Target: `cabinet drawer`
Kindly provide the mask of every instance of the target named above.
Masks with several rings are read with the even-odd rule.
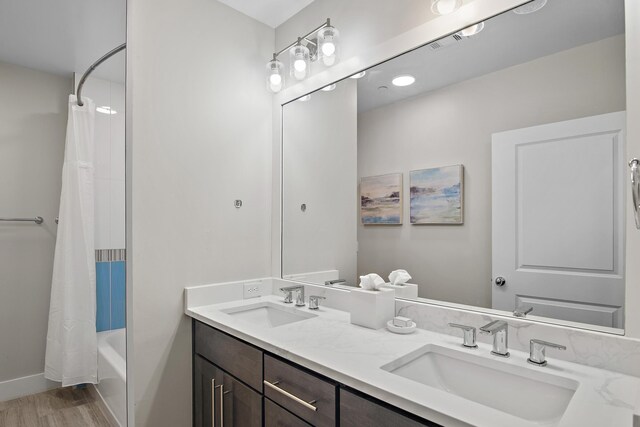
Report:
[[[303,370],[265,354],[264,359],[264,374],[265,378],[264,395],[304,420],[317,427],[336,426],[336,394],[337,390],[335,385]]]
[[[271,401],[271,400],[264,398],[265,416],[265,427],[312,427],[312,426]]]
[[[417,421],[394,410],[343,389],[340,389],[340,427],[386,427],[390,426],[399,427],[422,427],[426,426],[435,427],[439,427],[437,424],[426,421]]]
[[[240,341],[232,337],[214,329],[200,322],[195,322],[195,352],[199,354],[227,372],[244,382],[256,390],[262,391],[262,374],[263,368],[262,355],[262,351]]]

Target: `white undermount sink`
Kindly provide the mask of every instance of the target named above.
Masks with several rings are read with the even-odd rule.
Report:
[[[303,311],[294,307],[288,307],[269,302],[262,302],[254,304],[234,307],[220,310],[240,320],[251,323],[255,325],[271,328],[312,318],[317,315]]]
[[[492,360],[473,354],[475,350],[456,350],[430,344],[385,365],[381,369],[406,378],[497,410],[541,426],[554,426],[560,421],[579,384],[575,381],[549,373],[543,368],[530,369],[505,363],[498,360]]]

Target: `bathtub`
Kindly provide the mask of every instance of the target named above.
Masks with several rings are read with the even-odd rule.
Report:
[[[98,376],[99,383],[95,386],[102,399],[120,425],[121,426],[126,426],[126,328],[101,332],[98,333]]]

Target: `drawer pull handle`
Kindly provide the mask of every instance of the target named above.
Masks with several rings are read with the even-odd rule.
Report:
[[[274,383],[271,383],[265,380],[264,379],[263,383],[270,388],[280,393],[294,401],[309,409],[313,411],[317,411],[317,407],[312,405],[318,401],[314,400],[307,402],[288,392],[277,386],[279,383],[279,381],[275,381]]]

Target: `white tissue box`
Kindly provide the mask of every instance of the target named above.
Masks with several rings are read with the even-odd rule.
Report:
[[[377,291],[359,289],[355,289],[350,291],[350,299],[351,323],[373,329],[379,329],[385,327],[387,322],[395,317],[395,292],[391,289],[381,289]]]
[[[393,318],[393,325],[399,327],[408,327],[412,326],[412,320],[408,318],[400,316],[397,316]]]
[[[415,284],[406,283],[401,285],[394,285],[390,283],[386,283],[380,286],[382,287],[380,288],[391,289],[395,290],[395,296],[399,298],[413,299],[418,298],[418,286]]]

